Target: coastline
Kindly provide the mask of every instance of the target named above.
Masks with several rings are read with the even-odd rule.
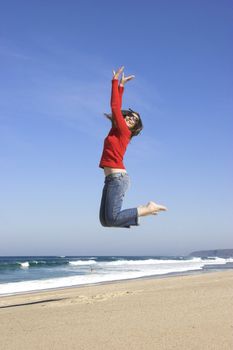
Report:
[[[177,272],[172,272],[164,274],[158,274],[146,276],[142,276],[138,277],[115,280],[109,280],[100,282],[75,285],[65,286],[43,289],[25,291],[6,294],[0,294],[0,307],[1,305],[1,299],[5,297],[10,297],[27,295],[46,292],[52,291],[51,292],[61,291],[69,289],[73,289],[87,287],[95,286],[121,283],[141,280],[162,279],[170,278],[174,277],[183,276],[196,275],[203,274],[214,273],[218,272],[221,273],[225,271],[233,271],[233,270],[232,266],[231,268],[224,268],[220,269],[216,268],[212,269],[201,269]]]
[[[1,296],[0,301],[0,323],[1,341],[4,350],[39,349],[102,349],[159,349],[206,349],[229,350],[233,348],[233,270],[219,272],[197,273],[167,276],[146,277],[132,280],[116,281],[109,283],[57,289],[10,296]]]
[[[52,290],[89,285],[94,285],[104,283],[111,283],[117,281],[124,281],[146,277],[153,278],[164,278],[175,275],[194,273],[203,273],[209,270],[224,270],[229,268],[233,268],[233,258],[221,258],[217,257],[193,258],[182,256],[177,257],[173,256],[150,256],[130,256],[104,257],[100,256],[92,257],[69,256],[65,257],[49,256],[31,256],[19,257],[13,256],[11,257],[0,257],[0,269],[2,273],[0,275],[0,298],[5,295],[15,295],[40,291]]]

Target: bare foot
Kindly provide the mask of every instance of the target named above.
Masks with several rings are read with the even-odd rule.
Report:
[[[154,203],[156,202],[150,201],[147,205],[148,210],[150,210],[152,214],[156,214],[160,211],[167,211],[167,208],[165,206]]]
[[[161,211],[165,211],[168,209],[165,206],[154,203],[156,202],[151,201],[145,206],[140,206],[137,208],[138,212],[138,216],[155,215],[156,215]]]

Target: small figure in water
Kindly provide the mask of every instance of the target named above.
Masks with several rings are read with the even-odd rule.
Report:
[[[123,163],[123,158],[130,140],[139,134],[143,128],[142,122],[139,113],[132,110],[121,110],[122,104],[122,97],[124,90],[124,85],[129,81],[133,79],[134,75],[125,77],[123,72],[124,68],[123,66],[113,73],[111,99],[111,114],[105,114],[106,117],[111,120],[112,125],[111,129],[104,142],[104,147],[99,167],[104,168],[105,182],[103,190],[99,215],[101,224],[106,227],[123,227],[127,228],[139,225],[139,216],[156,215],[158,212],[167,210],[167,208],[152,201],[145,205],[129,209],[121,210],[124,196],[129,186],[130,179]],[[120,84],[118,80],[121,74]]]

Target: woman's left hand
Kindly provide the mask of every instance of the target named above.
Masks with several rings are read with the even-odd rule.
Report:
[[[124,73],[122,73],[122,75],[120,83],[121,86],[124,86],[126,82],[127,82],[133,79],[134,77],[135,79],[135,75],[126,76],[125,78]]]

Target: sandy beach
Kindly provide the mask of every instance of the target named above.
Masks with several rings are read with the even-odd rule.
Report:
[[[142,279],[116,283],[34,293],[0,298],[0,318],[1,350],[54,349],[78,350],[111,349],[125,350],[160,349],[168,350],[172,349],[233,350],[233,271],[226,271],[155,279]]]

